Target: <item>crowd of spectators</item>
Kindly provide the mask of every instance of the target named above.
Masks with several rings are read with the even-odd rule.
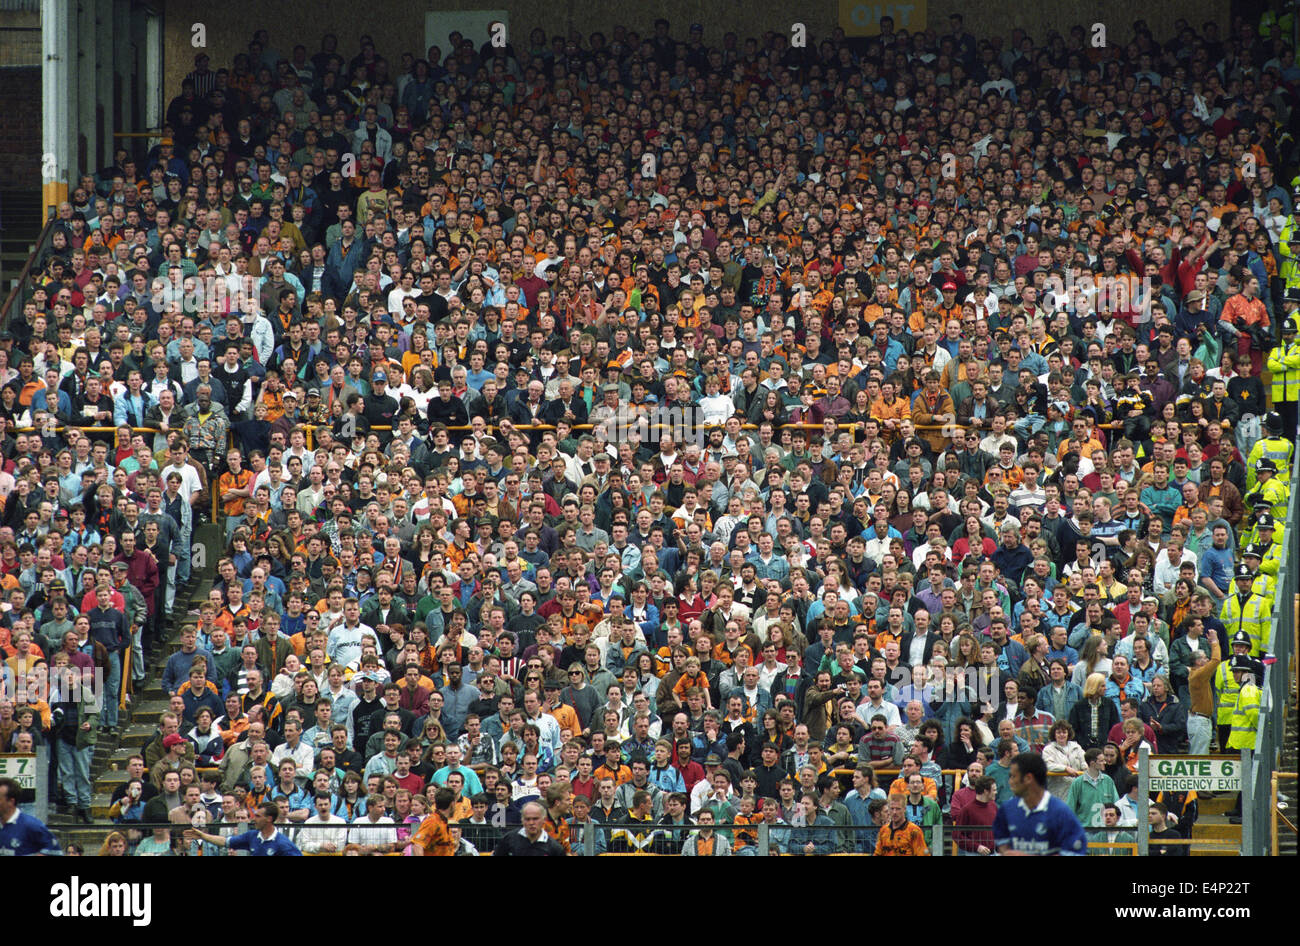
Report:
[[[368,37],[275,49],[263,29],[221,69],[202,53],[168,108],[160,144],[79,179],[30,293],[0,336],[5,696],[0,702],[0,751],[57,743],[64,804],[89,821],[89,762],[97,729],[111,731],[156,657],[171,707],[113,798],[110,853],[218,853],[224,837],[158,825],[300,824],[299,847],[318,852],[647,851],[705,856],[753,853],[760,821],[777,851],[919,853],[946,821],[964,853],[985,853],[1019,753],[1041,753],[1051,794],[1112,840],[1134,823],[1137,752],[1229,751],[1242,673],[1261,674],[1284,536],[1300,376],[1295,51],[1279,29],[1135,23],[1125,45],[1094,49],[1084,33],[974,37],[955,15],[945,29],[817,39],[798,49],[780,34],[706,42],[701,27],[522,36],[502,48],[463,40],[388,60]],[[162,621],[202,562],[197,531],[214,518],[224,546],[210,593],[166,654]],[[104,705],[37,699],[37,682],[98,668]],[[1194,797],[1161,799],[1159,832],[1194,821]]]

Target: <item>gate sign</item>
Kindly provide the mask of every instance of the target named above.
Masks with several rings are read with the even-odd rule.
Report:
[[[847,36],[880,36],[880,19],[885,16],[892,17],[895,31],[905,30],[911,33],[925,30],[927,23],[927,0],[901,0],[897,2],[876,2],[872,0],[839,0],[839,24]]]
[[[1241,790],[1240,760],[1235,758],[1172,756],[1152,756],[1150,760],[1149,777],[1149,787],[1152,792],[1162,791],[1181,792],[1189,791],[1206,792],[1236,792]]]
[[[24,790],[35,790],[37,783],[37,756],[30,754],[5,754],[0,756],[0,778],[14,778]]]

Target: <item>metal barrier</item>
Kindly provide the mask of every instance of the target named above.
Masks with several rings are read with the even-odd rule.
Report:
[[[1278,782],[1284,780],[1297,782],[1297,773],[1291,772],[1274,772],[1271,781],[1270,808],[1271,814],[1271,856],[1279,856],[1280,850],[1279,821],[1285,824],[1292,834],[1298,834],[1297,825],[1283,814],[1278,802]]]
[[[1274,851],[1277,808],[1274,777],[1278,770],[1292,700],[1292,684],[1296,677],[1297,645],[1297,613],[1300,609],[1300,571],[1297,567],[1295,533],[1300,515],[1300,449],[1293,459],[1291,475],[1292,490],[1286,513],[1287,532],[1280,557],[1277,587],[1273,603],[1272,621],[1268,647],[1273,656],[1261,686],[1261,701],[1255,747],[1250,756],[1249,785],[1242,805],[1259,816],[1243,820],[1242,853],[1251,856],[1264,856]],[[1273,830],[1265,831],[1266,822]]]
[[[31,295],[30,283],[37,260],[50,244],[56,218],[53,213],[50,213],[24,265],[16,279],[13,287],[0,306],[0,328],[6,328],[16,301],[20,308]]]

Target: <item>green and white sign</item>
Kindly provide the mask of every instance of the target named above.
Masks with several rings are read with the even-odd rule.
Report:
[[[1202,756],[1151,756],[1150,760],[1149,777],[1149,787],[1152,792],[1162,791],[1181,792],[1189,791],[1206,792],[1236,792],[1241,790],[1241,764],[1240,759]]]
[[[0,778],[14,778],[24,790],[35,790],[37,785],[37,756],[29,754],[2,754],[0,758]]]

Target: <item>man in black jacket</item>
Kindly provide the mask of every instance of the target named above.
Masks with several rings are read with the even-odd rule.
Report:
[[[372,393],[364,399],[363,415],[371,427],[391,427],[399,406],[397,401],[387,393],[387,374],[383,370],[374,372],[371,379]],[[386,442],[392,435],[386,432],[379,432],[381,442]]]
[[[544,827],[546,812],[539,802],[530,802],[522,807],[521,818],[523,825],[521,829],[507,833],[499,840],[493,852],[493,856],[564,856],[564,849],[558,841],[545,832]]]
[[[430,400],[427,410],[429,424],[441,423],[450,428],[467,426],[468,414],[464,403],[460,398],[452,396],[452,387],[449,379],[441,379],[438,383],[438,397]]]

